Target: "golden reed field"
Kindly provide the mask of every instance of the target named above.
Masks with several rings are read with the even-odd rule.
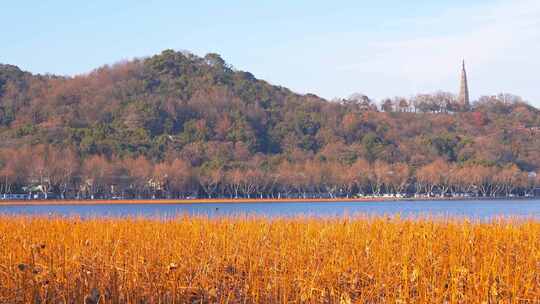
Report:
[[[91,219],[30,217],[0,217],[0,303],[540,303],[540,222],[531,220],[496,220],[485,224],[453,219],[401,219],[397,217],[357,217],[345,219],[316,219],[312,218],[270,219],[246,217],[212,219],[184,217],[169,220],[149,219]]]

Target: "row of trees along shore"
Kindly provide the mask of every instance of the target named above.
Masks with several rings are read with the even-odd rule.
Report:
[[[256,155],[242,162],[232,162],[226,165],[207,163],[203,166],[195,167],[187,159],[175,158],[155,163],[142,156],[135,158],[110,158],[100,155],[94,155],[82,160],[70,149],[61,150],[50,146],[39,145],[15,149],[4,149],[0,151],[0,190],[1,194],[20,193],[36,193],[41,198],[175,198],[197,197],[218,198],[278,198],[345,197],[395,195],[508,197],[513,196],[532,196],[540,183],[540,173],[522,171],[515,165],[500,166],[475,163],[456,164],[440,159],[419,167],[413,167],[405,163],[389,163],[378,160],[370,162],[360,158],[350,163],[326,160],[314,157],[292,162],[284,158],[276,158]]]

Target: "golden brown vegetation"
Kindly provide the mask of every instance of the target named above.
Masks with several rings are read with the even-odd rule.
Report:
[[[397,218],[314,219],[308,218],[285,219],[233,218],[212,219],[181,217],[173,220],[141,219],[95,219],[2,217],[0,221],[0,303],[159,303],[214,302],[281,303],[285,302],[348,303],[534,303],[540,300],[540,221],[503,220],[486,223],[473,223],[463,220],[408,220]]]

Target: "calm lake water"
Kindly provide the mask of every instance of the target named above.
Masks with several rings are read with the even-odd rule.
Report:
[[[182,215],[207,216],[211,217],[222,216],[234,216],[253,215],[271,217],[308,216],[323,217],[346,216],[352,216],[360,214],[371,215],[394,215],[399,214],[405,217],[430,216],[449,216],[483,220],[499,217],[515,217],[540,219],[540,200],[493,200],[471,201],[412,201],[390,202],[344,202],[314,203],[306,202],[258,203],[180,204],[122,204],[100,205],[48,205],[28,206],[22,205],[0,206],[0,214],[15,215],[52,215],[90,217],[124,217],[128,216],[165,217],[171,217]]]

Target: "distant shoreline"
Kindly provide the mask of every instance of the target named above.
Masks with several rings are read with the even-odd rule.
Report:
[[[367,202],[396,202],[419,201],[480,201],[515,200],[529,200],[540,199],[537,197],[515,197],[511,198],[499,197],[469,197],[457,198],[455,197],[441,198],[434,197],[430,198],[400,198],[383,197],[379,198],[306,198],[288,199],[284,198],[278,199],[257,198],[249,199],[231,199],[227,198],[211,199],[128,199],[114,200],[110,199],[80,200],[12,200],[0,201],[0,206],[27,205],[27,206],[48,205],[124,205],[151,204],[165,204],[176,205],[199,204],[229,204],[252,203],[307,203],[356,202],[360,203]]]

